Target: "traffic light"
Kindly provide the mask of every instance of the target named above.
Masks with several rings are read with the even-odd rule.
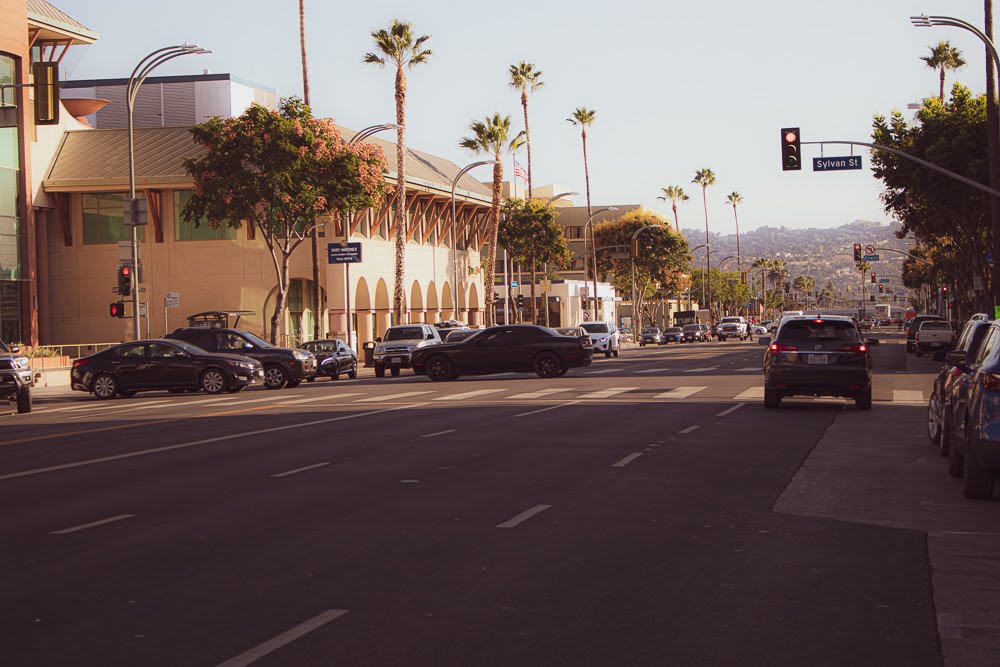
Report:
[[[124,302],[119,301],[110,304],[109,313],[111,317],[116,318],[123,318],[125,315],[125,306]]]
[[[857,262],[861,262],[863,258],[862,255],[862,246],[860,243],[856,243],[853,245],[854,261]]]
[[[877,274],[873,271],[870,275],[870,280],[873,284],[877,282],[876,275]]]
[[[782,156],[782,167],[783,171],[794,170],[801,170],[800,139],[799,128],[783,128],[781,132]]]
[[[946,297],[948,293],[948,286],[942,286],[941,291],[943,296],[944,295]]]
[[[523,309],[524,307],[524,296],[519,294],[516,298],[516,304],[518,309]]]
[[[125,264],[118,267],[118,294],[121,296],[130,296],[132,291],[132,280],[133,276],[132,269],[130,265]]]
[[[879,284],[878,286],[878,290],[880,294],[884,293],[884,286],[883,284]]]

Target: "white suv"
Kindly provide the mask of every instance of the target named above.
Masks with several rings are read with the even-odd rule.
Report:
[[[585,322],[580,325],[587,333],[591,340],[595,356],[599,351],[604,353],[606,357],[619,356],[621,335],[617,327],[612,322]]]

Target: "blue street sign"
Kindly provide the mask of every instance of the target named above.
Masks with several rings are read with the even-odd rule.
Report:
[[[853,170],[860,170],[862,167],[861,156],[844,156],[840,157],[829,157],[813,158],[813,167],[814,171],[830,171]]]
[[[892,279],[888,278],[879,278],[878,281],[880,283],[890,283]]]
[[[338,243],[328,243],[328,264],[357,263],[362,262],[361,242],[351,242],[346,244]]]
[[[880,261],[880,257],[877,253],[872,255],[865,255],[863,256],[863,260],[868,262],[875,261]]]
[[[511,288],[517,288],[519,285],[518,281],[514,280],[512,280],[511,283]]]

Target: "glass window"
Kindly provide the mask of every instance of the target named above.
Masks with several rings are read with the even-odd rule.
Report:
[[[150,357],[171,359],[178,358],[186,356],[183,351],[172,345],[161,343],[150,344]]]
[[[786,323],[779,331],[779,340],[784,341],[797,341],[801,342],[808,341],[837,339],[851,341],[858,341],[858,331],[852,322],[836,320],[793,320]]]
[[[422,327],[413,326],[411,327],[397,327],[391,328],[385,333],[384,341],[401,340],[418,340],[424,338],[424,333]]]
[[[127,193],[84,193],[83,198],[83,228],[84,244],[111,244],[130,239],[129,228],[124,225],[123,200],[127,197]],[[137,231],[139,240],[144,240],[144,226],[138,226]],[[143,198],[143,194],[137,194],[137,198]]]
[[[238,351],[242,350],[245,343],[249,342],[242,337],[232,332],[223,332],[217,334],[217,345],[216,349],[222,351]]]
[[[21,278],[20,269],[21,265],[20,260],[21,243],[19,218],[14,217],[0,217],[0,280],[17,280]]]
[[[0,281],[0,339],[12,342],[19,342],[21,338],[21,312],[20,283],[16,281]]]
[[[127,359],[134,359],[146,356],[145,355],[145,345],[139,344],[141,345],[127,345],[117,348],[115,352],[117,357]]]
[[[978,364],[982,362],[994,352],[1000,339],[1000,329],[992,325],[989,329],[989,333],[978,353],[974,363]]]
[[[588,333],[609,333],[609,328],[607,324],[603,323],[585,323],[581,325]]]
[[[184,207],[193,195],[193,190],[175,190],[173,194],[174,212],[174,222],[175,240],[179,241],[200,240],[234,240],[237,236],[237,230],[225,223],[220,223],[217,228],[213,228],[206,219],[199,220],[198,225],[184,221],[182,212]]]

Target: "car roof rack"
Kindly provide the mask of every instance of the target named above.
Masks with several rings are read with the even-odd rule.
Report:
[[[231,310],[229,311],[207,311],[188,316],[188,326],[194,328],[230,328],[229,318],[236,317],[231,327],[237,327],[241,317],[245,315],[255,315],[256,311],[240,310]]]

